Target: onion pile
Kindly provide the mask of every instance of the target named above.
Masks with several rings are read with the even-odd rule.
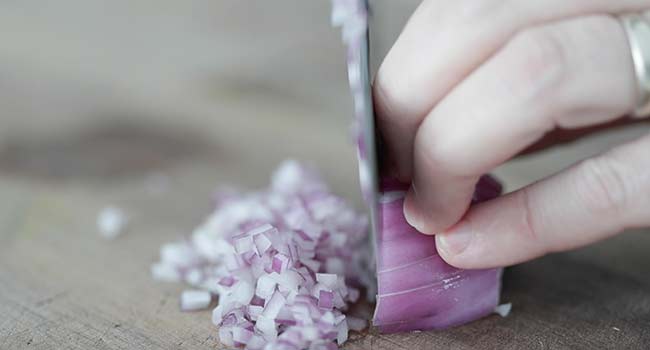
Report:
[[[260,192],[241,193],[230,191],[219,195],[216,211],[185,241],[168,244],[161,248],[161,260],[152,266],[152,275],[159,280],[185,282],[199,289],[219,296],[218,305],[213,311],[212,320],[219,328],[220,341],[226,345],[250,349],[335,349],[347,339],[349,329],[359,330],[365,328],[367,322],[344,314],[350,304],[358,300],[363,286],[372,294],[373,275],[371,271],[367,218],[355,212],[349,204],[333,194],[314,172],[293,161],[286,161],[274,174],[269,188]],[[197,291],[183,293],[182,304],[188,311],[207,305],[209,298]]]

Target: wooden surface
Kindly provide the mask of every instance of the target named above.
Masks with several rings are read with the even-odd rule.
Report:
[[[180,313],[177,298],[183,285],[155,283],[149,276],[149,265],[156,260],[160,245],[189,233],[209,211],[212,191],[219,185],[263,186],[271,169],[287,156],[317,164],[335,190],[360,206],[352,146],[348,142],[347,122],[351,111],[337,33],[327,26],[327,1],[164,0],[135,2],[125,0],[106,2],[77,0],[48,5],[34,1],[0,2],[0,156],[0,349],[220,349],[209,312]],[[550,256],[505,271],[503,301],[515,304],[512,315],[505,319],[495,316],[448,331],[397,335],[353,334],[348,349],[650,349],[650,231],[632,232],[586,249]],[[555,171],[585,155],[599,151],[646,130],[630,129],[533,158],[520,160],[497,171],[511,189]],[[115,241],[105,241],[96,233],[96,213],[109,204],[125,209],[130,218],[127,232]],[[376,16],[384,22],[386,48],[416,1],[385,2]]]

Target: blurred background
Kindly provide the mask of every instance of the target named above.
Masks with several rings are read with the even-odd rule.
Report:
[[[182,287],[152,283],[148,268],[157,256],[160,244],[188,234],[210,210],[212,193],[218,185],[263,186],[274,167],[285,158],[296,158],[316,165],[335,189],[362,208],[357,182],[357,170],[349,132],[352,104],[348,91],[345,62],[339,31],[329,27],[329,0],[162,0],[62,1],[0,0],[0,263],[0,316],[0,348],[19,348],[40,344],[70,348],[125,348],[138,343],[142,348],[217,345],[208,316],[179,314],[175,298]],[[511,190],[550,174],[581,158],[648,131],[642,126],[580,141],[568,147],[512,162],[496,171]],[[374,0],[374,65],[378,65],[419,0]],[[615,241],[626,250],[607,249],[603,244],[571,255],[572,259],[588,260],[595,255],[606,258],[593,262],[635,278],[649,271],[629,268],[645,262],[639,234]],[[110,243],[98,238],[95,222],[98,212],[110,204],[122,208],[129,218],[127,233]]]

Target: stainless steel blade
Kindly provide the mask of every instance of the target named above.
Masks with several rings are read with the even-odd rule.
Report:
[[[374,240],[376,236],[379,225],[378,201],[379,199],[379,180],[378,153],[375,118],[372,96],[370,65],[370,20],[368,17],[366,34],[360,42],[361,47],[360,50],[361,54],[360,67],[361,79],[363,87],[362,100],[363,98],[363,109],[364,113],[360,127],[363,127],[363,145],[359,146],[365,148],[365,162],[361,162],[360,166],[361,176],[366,177],[368,186],[367,193],[364,193],[369,209],[371,224],[371,234]],[[368,1],[364,1],[369,18],[371,13]]]

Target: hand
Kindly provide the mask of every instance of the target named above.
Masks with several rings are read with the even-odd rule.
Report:
[[[614,15],[650,9],[650,0],[550,0],[546,1],[466,0],[425,0],[416,11],[380,68],[374,85],[375,103],[382,136],[386,144],[389,161],[400,179],[413,182],[404,206],[406,218],[420,232],[435,234],[439,252],[450,264],[464,268],[482,268],[514,264],[548,253],[576,248],[618,233],[627,228],[650,226],[650,135],[578,164],[561,173],[496,199],[468,209],[474,187],[480,176],[537,143],[555,130],[579,131],[614,122],[636,107],[636,78],[625,31]]]

